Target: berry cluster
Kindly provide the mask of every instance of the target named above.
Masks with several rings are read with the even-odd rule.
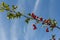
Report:
[[[31,15],[32,18],[41,22],[42,22],[42,25],[46,25],[50,26],[51,29],[55,28],[56,26],[57,28],[57,24],[56,20],[48,19],[43,19],[41,16],[40,18],[33,13]],[[37,28],[35,24],[33,24],[33,25],[34,28],[32,29],[36,30]],[[49,32],[49,30],[50,29],[46,28],[46,32]]]

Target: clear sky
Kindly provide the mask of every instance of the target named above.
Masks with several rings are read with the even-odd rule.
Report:
[[[46,27],[45,29],[45,27],[43,28],[42,29],[40,24],[37,25],[38,29],[37,30],[33,30],[32,24],[33,24],[36,22],[33,20],[28,23],[30,24],[26,24],[24,20],[26,19],[23,17],[19,19],[9,20],[6,18],[7,13],[5,12],[7,11],[0,13],[0,40],[49,40],[50,39],[52,34],[56,34],[56,40],[58,40],[59,37],[60,39],[60,30],[56,28],[55,28],[52,33],[51,30],[49,33],[45,32]],[[18,6],[17,12],[18,11],[19,11],[25,14],[26,16],[26,14],[34,12],[37,16],[41,17],[41,16],[46,19],[51,18],[52,19],[56,19],[58,23],[57,25],[60,26],[60,0],[0,0],[0,3],[4,1],[5,2],[11,6],[12,4],[13,6],[13,4]]]

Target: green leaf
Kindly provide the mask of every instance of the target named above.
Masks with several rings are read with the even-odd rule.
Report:
[[[10,8],[8,7],[4,8],[7,10],[10,10]]]
[[[54,24],[57,24],[57,21],[55,19],[53,20]]]
[[[30,18],[28,18],[24,21],[28,24],[30,20]]]
[[[16,18],[19,18],[23,15],[19,12],[16,13]]]
[[[3,2],[2,1],[1,6],[4,6],[5,3]]]
[[[4,9],[0,9],[0,12],[4,12]]]
[[[3,6],[0,4],[0,8],[1,10]]]
[[[12,10],[14,10],[18,7],[17,6],[12,5]]]
[[[28,15],[31,16],[30,12]]]
[[[51,20],[51,24],[54,24],[54,22],[55,21]]]
[[[5,10],[10,10],[9,5],[4,2],[3,1],[1,5],[4,9],[5,7]]]
[[[4,2],[2,2],[2,6],[5,7],[9,7],[9,5]]]
[[[10,12],[7,16],[8,19],[14,19],[15,18],[15,14],[11,13]]]
[[[11,19],[11,17],[9,16],[7,16],[7,19]]]

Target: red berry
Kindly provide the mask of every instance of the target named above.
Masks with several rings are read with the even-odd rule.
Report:
[[[46,32],[49,32],[48,28],[46,28]]]
[[[34,26],[33,30],[36,30],[37,28],[35,24],[33,24],[33,28]]]
[[[43,20],[42,16],[40,19],[39,17],[40,21],[44,21]]]
[[[37,15],[36,18],[39,18]]]
[[[31,16],[35,19],[36,19],[36,14],[35,16],[33,12]]]

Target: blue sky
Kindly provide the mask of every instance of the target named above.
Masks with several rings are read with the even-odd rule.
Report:
[[[30,24],[26,24],[24,20],[26,19],[23,17],[19,19],[9,20],[6,18],[6,14],[7,16],[6,12],[7,14],[6,10],[5,12],[0,13],[0,40],[49,40],[50,39],[52,34],[56,34],[56,40],[58,40],[58,38],[60,38],[59,34],[60,36],[60,32],[59,29],[55,28],[52,33],[51,30],[49,33],[45,32],[45,28],[41,28],[41,25],[39,24],[37,25],[38,29],[37,30],[33,30],[32,25],[33,24],[36,22],[33,20],[28,23]],[[19,11],[25,14],[26,16],[26,14],[34,12],[37,16],[41,17],[41,16],[46,19],[50,18],[53,19],[55,18],[57,20],[58,24],[56,25],[60,26],[60,18],[59,20],[60,16],[60,0],[0,0],[0,3],[4,1],[5,2],[11,6],[12,4],[13,6],[13,4],[18,6],[17,12],[18,11]]]

